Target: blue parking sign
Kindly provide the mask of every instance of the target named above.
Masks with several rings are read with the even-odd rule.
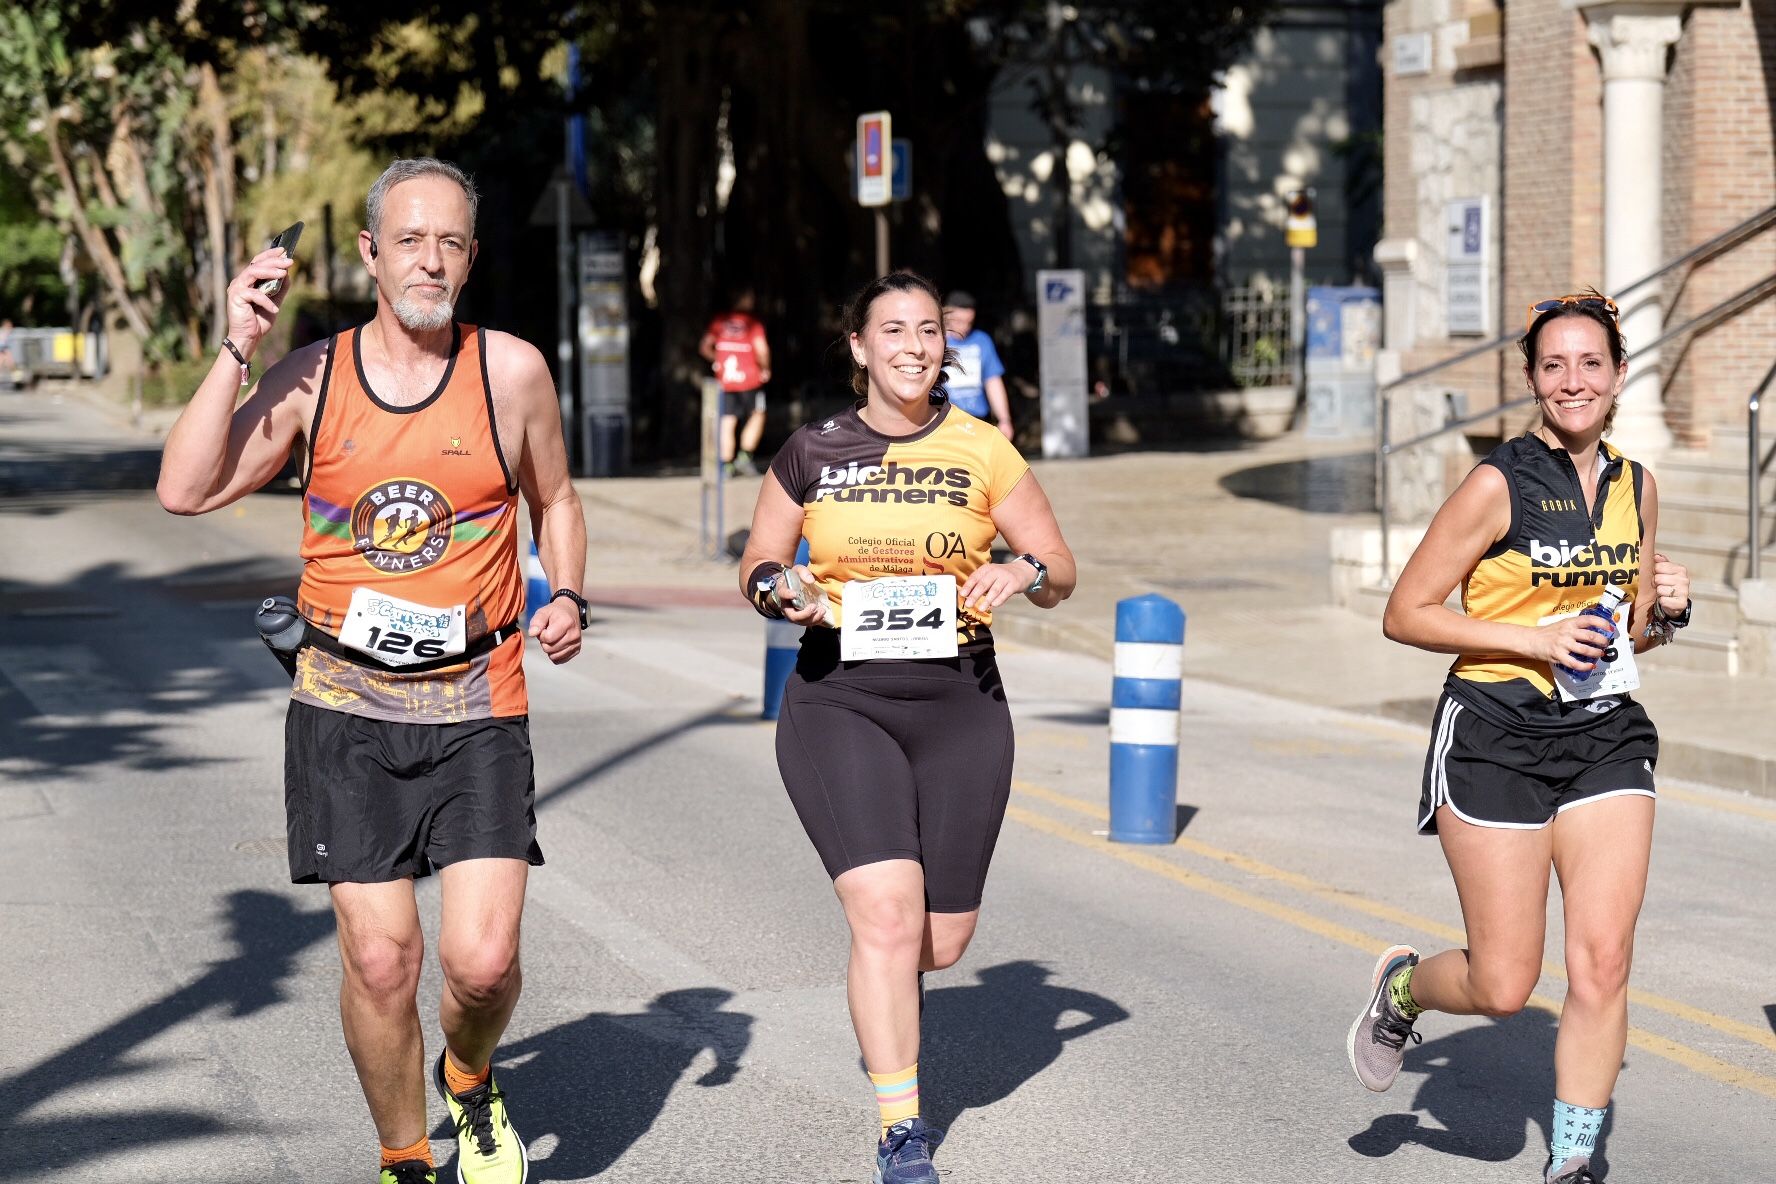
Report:
[[[912,148],[909,140],[896,138],[891,141],[892,170],[891,175],[891,201],[904,201],[910,198],[912,183]]]

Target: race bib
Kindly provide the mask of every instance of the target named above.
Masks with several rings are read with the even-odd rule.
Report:
[[[339,637],[340,643],[394,667],[433,661],[462,653],[465,648],[465,610],[463,605],[440,608],[413,603],[366,587],[355,588]]]
[[[957,582],[953,575],[886,577],[845,583],[841,590],[841,660],[849,662],[886,658],[913,659],[955,657],[958,653],[956,626]]]
[[[1577,678],[1560,665],[1551,663],[1552,676],[1561,702],[1570,702],[1626,693],[1638,689],[1639,683],[1632,638],[1626,628],[1630,604],[1625,603],[1617,608],[1614,620],[1617,633],[1607,645],[1605,656],[1599,660],[1589,677]],[[1578,614],[1566,613],[1543,617],[1537,624],[1546,625]]]

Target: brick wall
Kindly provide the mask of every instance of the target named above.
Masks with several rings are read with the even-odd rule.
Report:
[[[1674,55],[1666,92],[1664,250],[1667,258],[1681,253],[1776,202],[1776,135],[1771,124],[1772,80],[1776,80],[1776,12],[1767,4],[1759,14],[1748,4],[1733,9],[1699,8],[1692,11]],[[1768,299],[1711,330],[1669,344],[1661,350],[1661,368],[1667,377],[1666,406],[1674,430],[1685,443],[1705,443],[1714,426],[1743,423],[1747,396],[1776,357],[1776,299]],[[1763,234],[1667,285],[1667,326],[1676,325],[1776,271],[1776,230]]]

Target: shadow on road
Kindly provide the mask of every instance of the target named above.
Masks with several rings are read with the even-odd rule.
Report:
[[[589,765],[536,795],[535,806],[539,808],[584,790],[605,775],[652,750],[671,743],[689,733],[705,727],[739,725],[751,727],[758,721],[733,715],[728,706],[724,705],[674,723],[600,758]]]
[[[215,1107],[198,1096],[188,1108],[94,1109],[89,1115],[31,1119],[31,1112],[68,1091],[96,1086],[115,1087],[154,1065],[154,1059],[137,1048],[208,1011],[219,1010],[229,1018],[245,1017],[285,999],[282,981],[292,973],[296,955],[334,932],[332,909],[298,913],[287,898],[264,891],[237,891],[227,898],[227,922],[237,953],[181,989],[138,1010],[34,1066],[0,1080],[0,1113],[7,1115],[6,1151],[0,1159],[0,1180],[51,1178],[88,1158],[112,1152],[240,1131],[239,1119],[230,1119],[227,1130]]]
[[[1124,1008],[1099,994],[1051,984],[1052,972],[1037,961],[1019,960],[979,970],[977,986],[933,987],[927,993],[920,1058],[920,1076],[930,1082],[923,1113],[938,1126],[949,1128],[966,1112],[1002,1101],[1057,1060],[1067,1043],[1130,1017]]]
[[[27,778],[55,778],[101,766],[146,770],[188,769],[207,762],[184,751],[166,725],[216,706],[289,684],[269,655],[249,665],[264,676],[248,680],[236,666],[217,663],[216,643],[260,649],[251,618],[253,603],[273,591],[290,591],[296,585],[293,562],[255,559],[194,565],[163,577],[144,578],[120,562],[98,563],[66,581],[43,585],[0,577],[0,761],[9,762],[8,775]]]
[[[1554,1048],[1558,1020],[1551,1013],[1532,1007],[1513,1017],[1476,1026],[1408,1048],[1402,1073],[1425,1075],[1412,1101],[1412,1113],[1384,1115],[1375,1119],[1368,1129],[1348,1139],[1349,1147],[1367,1158],[1384,1158],[1410,1143],[1457,1158],[1494,1162],[1509,1161],[1524,1153],[1532,1124],[1545,1142],[1552,1117]],[[1607,1172],[1607,1157],[1600,1151],[1593,1164],[1600,1174]],[[1606,1119],[1600,1145],[1613,1123],[1614,1112]],[[1438,1123],[1437,1128],[1422,1124],[1421,1114]]]
[[[663,992],[641,1014],[593,1014],[501,1048],[500,1060],[517,1059],[523,1063],[498,1070],[499,1086],[510,1095],[531,1144],[551,1133],[559,1140],[547,1159],[532,1163],[530,1181],[587,1179],[606,1171],[649,1131],[686,1071],[706,1049],[712,1052],[716,1063],[693,1082],[700,1087],[722,1086],[738,1075],[740,1059],[751,1041],[752,1015],[722,1010],[732,993],[715,987]],[[440,1125],[433,1137],[448,1140],[455,1134],[447,1125]]]

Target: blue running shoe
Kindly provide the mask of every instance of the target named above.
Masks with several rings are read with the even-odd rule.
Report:
[[[924,1123],[922,1118],[916,1116],[894,1124],[878,1145],[874,1178],[875,1184],[937,1184],[938,1180],[931,1156],[944,1137],[943,1131]]]

